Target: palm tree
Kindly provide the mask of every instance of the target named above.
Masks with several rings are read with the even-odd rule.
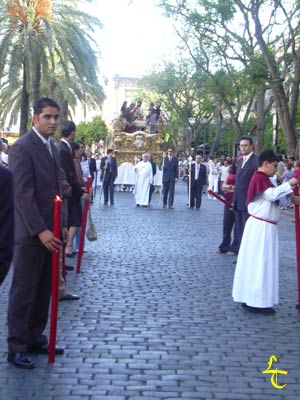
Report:
[[[0,0],[0,96],[1,100],[0,115],[2,121],[8,113],[8,109],[16,113],[17,107],[20,106],[20,134],[26,133],[29,116],[29,103],[39,98],[41,94],[49,94],[53,88],[58,69],[65,87],[74,86],[74,81],[81,82],[81,91],[92,97],[99,106],[104,97],[102,89],[98,81],[97,72],[98,67],[96,50],[97,46],[92,36],[96,29],[102,28],[99,20],[79,10],[77,0],[22,0]],[[79,95],[80,88],[73,92],[75,99],[72,103],[83,99]],[[21,84],[11,98],[4,97],[9,95],[10,90],[16,90],[16,83]],[[70,91],[66,90],[62,105],[67,99]],[[17,118],[15,114],[10,120],[14,120]]]

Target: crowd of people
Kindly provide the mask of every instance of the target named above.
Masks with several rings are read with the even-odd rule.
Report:
[[[85,150],[84,142],[75,140],[76,126],[72,121],[60,122],[60,141],[56,146],[51,139],[58,127],[60,111],[58,104],[53,99],[43,98],[36,102],[33,111],[33,125],[29,132],[17,140],[8,152],[4,142],[0,140],[0,184],[2,203],[0,209],[0,284],[4,280],[12,260],[14,265],[8,305],[8,362],[20,368],[31,369],[35,366],[29,354],[48,354],[48,339],[44,332],[47,324],[51,284],[51,252],[65,252],[66,258],[75,258],[77,249],[78,237],[82,220],[82,202],[88,201],[93,202],[93,195],[87,191],[87,180],[90,175],[97,186],[97,174],[101,175],[104,205],[114,205],[114,183],[118,174],[118,166],[113,149],[108,149],[107,154],[100,159],[95,159],[89,149]],[[253,141],[249,135],[240,139],[240,155],[234,160],[225,157],[204,160],[199,153],[185,162],[177,158],[174,148],[169,147],[159,166],[153,161],[150,153],[144,153],[141,160],[134,166],[135,176],[135,201],[137,207],[149,207],[154,188],[153,180],[158,168],[162,171],[162,209],[174,209],[176,180],[187,178],[188,208],[200,210],[202,197],[207,185],[209,199],[219,198],[225,203],[223,221],[223,239],[216,252],[237,255],[237,260],[232,293],[233,299],[252,312],[275,313],[274,306],[279,302],[278,287],[278,249],[277,226],[280,210],[279,200],[289,204],[300,202],[299,196],[292,196],[293,189],[300,181],[300,162],[291,159],[281,160],[271,151],[264,151],[258,157],[254,152]],[[58,193],[63,200],[62,227],[60,239],[53,235],[54,200]],[[60,262],[60,300],[78,300],[80,296],[68,293]],[[64,350],[60,347],[55,347],[55,354],[63,354]]]
[[[121,107],[120,112],[120,117],[126,121],[125,132],[132,133],[138,130],[146,131],[152,134],[156,133],[156,124],[161,114],[161,103],[159,102],[156,103],[152,102],[150,104],[147,113],[145,113],[142,107],[142,101],[138,99],[137,103],[132,102],[129,106],[127,102],[128,101],[124,101]],[[137,126],[136,121],[143,122],[145,123]]]

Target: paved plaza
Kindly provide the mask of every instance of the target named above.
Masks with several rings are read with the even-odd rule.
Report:
[[[214,399],[231,400],[300,400],[300,315],[295,308],[297,301],[297,283],[293,211],[285,211],[280,222],[280,303],[276,315],[261,315],[249,313],[231,300],[231,292],[236,258],[213,253],[221,240],[221,230],[223,206],[218,201],[208,200],[205,194],[200,211],[187,209],[186,183],[177,182],[174,210],[159,210],[159,195],[154,193],[151,208],[136,208],[133,193],[116,192],[115,206],[99,206],[99,193],[92,207],[93,216],[98,232],[98,242],[86,242],[87,253],[83,256],[82,273],[68,272],[68,291],[81,295],[80,301],[60,302],[57,343],[65,347],[65,355],[56,357],[55,365],[48,365],[46,356],[33,357],[36,368],[30,371],[17,369],[6,362],[6,312],[11,273],[0,289],[0,399],[111,400],[210,400]],[[288,385],[280,391],[271,385],[271,377],[276,384],[276,375],[262,373],[267,367],[272,354],[279,359],[270,369],[288,371],[288,375],[278,374],[277,385]]]

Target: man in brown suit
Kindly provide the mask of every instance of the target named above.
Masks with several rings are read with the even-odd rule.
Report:
[[[33,127],[28,133],[17,140],[10,150],[9,167],[13,171],[14,181],[15,207],[15,242],[13,262],[14,269],[12,283],[9,296],[8,315],[8,361],[17,367],[29,369],[34,368],[34,364],[27,353],[48,354],[48,341],[43,332],[47,324],[49,303],[51,290],[51,256],[53,251],[59,251],[61,247],[61,240],[54,237],[52,230],[53,224],[54,202],[55,197],[60,194],[60,164],[56,147],[48,139],[54,134],[58,124],[59,116],[59,107],[52,99],[42,98],[34,105],[33,122]],[[56,354],[63,354],[63,348],[56,348]]]

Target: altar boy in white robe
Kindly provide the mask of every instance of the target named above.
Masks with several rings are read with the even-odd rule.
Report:
[[[279,302],[279,283],[278,272],[279,268],[278,241],[278,232],[277,225],[280,215],[279,199],[284,196],[292,194],[293,188],[297,183],[297,179],[293,178],[277,187],[274,186],[270,179],[275,174],[277,166],[278,159],[273,151],[268,150],[261,153],[259,157],[259,167],[252,177],[250,183],[246,202],[250,216],[246,223],[238,256],[234,278],[232,294],[234,301],[242,303],[243,307],[252,312],[273,314],[275,311],[273,307]]]
[[[135,173],[136,177],[135,188],[134,192],[135,194],[136,205],[139,206],[148,207],[149,201],[149,196],[150,186],[153,182],[153,177],[152,166],[149,161],[149,156],[146,152],[142,156],[142,161],[138,162],[134,168]]]

